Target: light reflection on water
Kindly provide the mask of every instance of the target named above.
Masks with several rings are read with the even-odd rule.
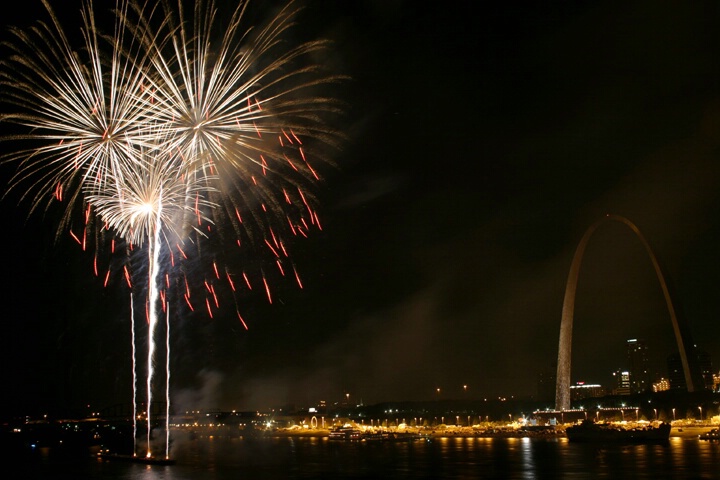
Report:
[[[171,466],[151,466],[109,461],[41,462],[24,469],[25,474],[14,478],[138,480],[319,479],[459,479],[486,478],[493,479],[662,478],[718,478],[716,472],[720,463],[720,443],[701,441],[695,438],[672,438],[667,445],[599,445],[570,443],[565,438],[541,439],[519,438],[441,438],[430,441],[368,443],[364,442],[337,442],[322,438],[204,438],[179,442],[174,445],[174,455],[178,464]]]

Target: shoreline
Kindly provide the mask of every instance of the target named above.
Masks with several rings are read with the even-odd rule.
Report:
[[[560,426],[552,429],[514,429],[487,431],[470,431],[466,428],[455,429],[442,431],[434,430],[427,431],[419,430],[406,430],[401,432],[417,435],[428,438],[554,438],[566,438],[565,427]],[[325,429],[307,430],[281,430],[263,433],[259,436],[280,437],[313,437],[322,438],[329,437],[330,430]],[[718,427],[712,426],[682,426],[672,427],[670,437],[685,438],[696,438],[700,435]]]

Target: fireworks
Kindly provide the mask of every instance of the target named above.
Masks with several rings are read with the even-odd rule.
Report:
[[[288,235],[305,236],[310,228],[321,226],[309,188],[320,179],[319,168],[326,159],[309,153],[312,146],[337,144],[338,136],[326,123],[327,116],[341,111],[336,101],[316,95],[319,87],[338,78],[323,74],[310,57],[327,46],[322,40],[290,45],[285,38],[299,11],[292,1],[260,29],[244,28],[243,21],[248,2],[241,2],[223,26],[213,0],[197,0],[189,17],[180,1],[153,6],[133,0],[117,0],[112,34],[101,34],[91,1],[82,7],[82,42],[76,47],[48,2],[43,0],[50,20],[27,30],[16,28],[0,73],[4,102],[13,109],[1,118],[20,127],[21,133],[8,138],[28,145],[5,155],[4,160],[18,166],[9,188],[28,187],[22,198],[31,202],[31,212],[58,203],[65,205],[58,232],[69,231],[84,247],[90,234],[99,249],[105,240],[125,242],[126,250],[145,251],[147,281],[136,287],[130,260],[115,272],[134,289],[145,288],[148,334],[147,363],[148,452],[150,456],[150,411],[155,363],[155,329],[159,321],[158,309],[169,312],[169,298],[175,295],[188,310],[204,304],[209,316],[220,306],[215,285],[225,280],[235,292],[235,283],[252,285],[247,273],[218,268],[216,261],[203,283],[201,299],[197,300],[179,264],[209,236],[231,237],[240,246],[249,240],[272,256],[282,276],[289,267],[300,285],[300,278],[288,262]],[[273,300],[264,274],[261,279],[269,301]],[[165,351],[169,352],[169,319],[168,315]],[[166,398],[170,371],[166,363]]]

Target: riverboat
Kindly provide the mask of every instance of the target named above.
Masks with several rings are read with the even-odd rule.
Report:
[[[328,437],[331,440],[362,440],[364,434],[358,429],[350,427],[339,427],[331,430]]]
[[[663,423],[658,426],[652,426],[632,428],[622,428],[609,424],[594,423],[592,420],[585,420],[580,424],[566,428],[565,432],[568,439],[574,442],[606,442],[645,443],[664,442],[668,441],[671,429],[671,425],[667,423]]]

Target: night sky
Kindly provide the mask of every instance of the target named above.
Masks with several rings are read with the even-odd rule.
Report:
[[[289,283],[277,285],[272,306],[261,295],[245,304],[246,332],[231,310],[212,319],[178,318],[173,340],[173,401],[181,408],[247,409],[344,401],[371,403],[392,400],[536,395],[539,374],[554,370],[565,284],[573,253],[586,228],[607,213],[622,215],[637,225],[660,259],[679,317],[689,323],[696,345],[711,354],[716,369],[720,368],[720,252],[720,7],[714,2],[471,2],[421,2],[406,0],[308,0],[297,35],[332,39],[333,46],[319,62],[352,79],[333,89],[347,105],[345,116],[335,126],[348,136],[341,150],[329,152],[337,165],[317,188],[323,230],[291,246],[305,288]],[[92,253],[82,252],[66,232],[55,242],[58,219],[29,214],[13,193],[3,200],[2,372],[5,408],[35,410],[128,403],[131,398],[128,292],[121,285],[107,289],[92,274]],[[627,367],[624,342],[631,338],[645,338],[654,370],[667,377],[665,360],[676,348],[668,313],[655,273],[641,242],[625,225],[608,221],[598,229],[587,248],[577,293],[571,380],[609,385],[612,371]],[[27,25],[36,14],[18,12],[4,22]]]

